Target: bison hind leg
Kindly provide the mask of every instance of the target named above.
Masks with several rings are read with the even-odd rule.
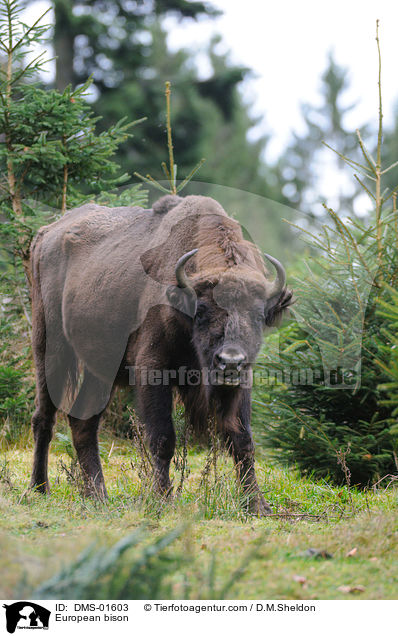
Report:
[[[52,433],[55,420],[56,409],[48,395],[47,401],[41,398],[40,403],[36,409],[32,419],[32,428],[35,448],[32,472],[31,476],[30,487],[42,493],[49,492],[48,471],[48,457],[49,445],[52,438]]]
[[[60,347],[56,354],[45,354],[43,343],[39,343],[39,347],[34,340],[33,346],[36,368],[36,408],[32,418],[32,429],[34,440],[34,456],[30,487],[42,493],[49,492],[48,471],[48,452],[53,433],[57,409],[61,407],[62,400],[68,385],[70,374],[70,370],[73,365],[74,357],[66,342],[64,348]]]
[[[34,441],[34,456],[30,487],[40,492],[44,493],[49,492],[48,471],[48,455],[49,447],[52,437],[58,403],[58,400],[53,400],[49,393],[43,365],[37,367],[36,409],[32,417],[32,429]]]

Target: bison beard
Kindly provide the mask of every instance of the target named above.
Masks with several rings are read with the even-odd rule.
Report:
[[[184,198],[167,196],[159,200],[150,211],[139,208],[107,208],[90,204],[68,212],[58,221],[41,229],[33,244],[31,261],[33,281],[32,297],[33,343],[37,385],[36,408],[32,421],[35,447],[31,486],[42,492],[48,491],[47,460],[56,411],[61,407],[68,412],[73,441],[84,476],[87,494],[104,498],[106,491],[98,450],[98,431],[100,419],[110,400],[115,387],[128,384],[130,367],[157,371],[174,370],[171,382],[144,383],[138,374],[135,388],[140,416],[143,420],[155,467],[156,487],[163,496],[171,492],[169,466],[175,450],[175,435],[172,418],[173,392],[178,392],[185,406],[186,418],[195,430],[207,430],[209,419],[214,418],[235,463],[249,509],[253,514],[262,515],[271,511],[258,488],[254,467],[254,447],[250,426],[251,392],[241,379],[251,368],[261,345],[264,327],[276,324],[291,303],[292,293],[286,289],[284,268],[277,260],[267,256],[277,272],[274,282],[267,278],[263,260],[257,248],[245,239],[238,224],[229,217],[217,202],[207,197],[191,196]],[[214,372],[217,381],[194,386],[182,381],[178,369]]]

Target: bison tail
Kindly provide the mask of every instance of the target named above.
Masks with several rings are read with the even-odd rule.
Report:
[[[76,398],[77,393],[83,373],[82,365],[78,361],[72,348],[70,347],[67,366],[66,371],[66,378],[65,397],[68,402],[73,402]]]

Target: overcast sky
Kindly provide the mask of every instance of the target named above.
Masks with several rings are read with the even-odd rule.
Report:
[[[383,67],[383,87],[385,124],[391,124],[394,107],[398,101],[397,56],[398,3],[394,0],[336,0],[329,3],[316,0],[210,0],[210,3],[224,12],[218,19],[186,20],[179,24],[174,20],[168,20],[170,48],[185,46],[191,50],[202,47],[216,33],[221,34],[233,62],[252,68],[256,77],[245,84],[245,93],[254,104],[253,112],[263,118],[263,129],[272,135],[267,157],[274,160],[284,147],[292,130],[301,131],[300,102],[316,103],[319,99],[320,77],[326,66],[328,52],[333,49],[337,63],[348,67],[351,87],[347,95],[347,102],[358,102],[346,120],[353,130],[370,120],[377,124],[377,56],[375,38],[375,22],[379,17]],[[48,7],[49,3],[44,0],[29,11],[29,19]],[[202,59],[200,66],[203,74],[208,70]]]
[[[351,89],[347,96],[349,102],[359,102],[346,121],[354,128],[371,119],[376,123],[377,115],[377,55],[375,37],[375,22],[379,17],[383,67],[383,87],[385,118],[386,124],[391,123],[394,106],[398,98],[397,50],[398,46],[398,3],[394,0],[334,0],[330,2],[315,0],[281,0],[274,2],[267,0],[212,0],[212,4],[225,12],[215,20],[201,21],[198,25],[191,21],[173,30],[169,37],[169,44],[174,48],[182,45],[192,48],[193,44],[203,42],[215,32],[221,33],[234,62],[243,64],[255,70],[257,78],[250,81],[248,93],[255,103],[255,113],[264,116],[264,126],[272,135],[269,157],[274,157],[280,152],[292,128],[300,130],[300,103],[307,101],[316,103],[319,98],[320,78],[326,64],[328,52],[333,49],[337,63],[348,67]]]

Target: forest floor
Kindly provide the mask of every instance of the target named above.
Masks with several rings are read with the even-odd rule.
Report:
[[[260,485],[275,514],[262,520],[248,516],[242,508],[231,461],[221,453],[214,462],[212,454],[200,449],[190,449],[187,458],[188,470],[180,492],[171,501],[160,502],[148,488],[145,460],[129,442],[107,436],[101,441],[101,452],[109,498],[107,504],[98,504],[79,495],[79,476],[75,469],[70,444],[66,434],[58,433],[50,450],[50,469],[51,495],[45,496],[28,490],[32,450],[30,437],[17,445],[3,449],[0,454],[0,598],[11,599],[35,594],[38,587],[76,559],[81,551],[96,542],[97,548],[111,546],[146,523],[143,544],[153,541],[176,527],[181,527],[180,535],[166,549],[169,559],[174,559],[174,565],[168,575],[170,597],[200,599],[226,597],[232,599],[398,599],[398,513],[396,484],[385,480],[375,489],[363,492],[301,477],[296,470],[271,465],[259,451],[257,462],[257,471]],[[181,480],[182,456],[173,467],[175,492]],[[74,598],[72,590],[63,592],[66,597]]]

